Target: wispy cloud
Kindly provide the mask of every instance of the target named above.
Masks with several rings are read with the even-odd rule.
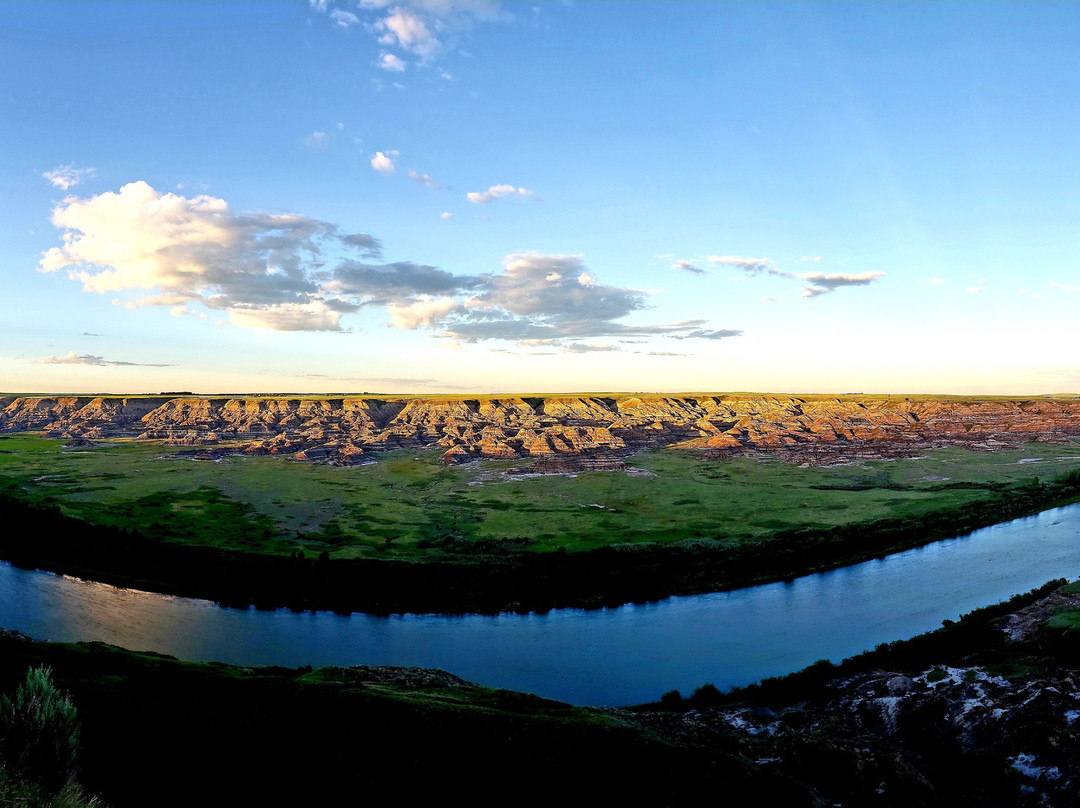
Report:
[[[96,366],[127,366],[150,367],[171,367],[174,365],[161,363],[140,363],[125,361],[107,360],[100,356],[88,354],[77,354],[72,351],[63,356],[51,355],[37,360],[37,364],[87,365]]]
[[[96,169],[92,167],[76,168],[74,164],[60,166],[45,172],[41,175],[55,187],[66,191],[78,185],[85,179],[92,177],[96,174]]]
[[[422,174],[410,168],[407,172],[407,176],[411,179],[419,183],[424,185],[430,189],[440,189],[442,185],[425,173]]]
[[[803,262],[813,263],[817,263],[821,262],[822,258],[820,255],[810,255],[808,256],[803,256],[799,259]]]
[[[535,198],[536,195],[534,191],[528,189],[516,187],[508,184],[501,184],[489,187],[486,191],[478,192],[468,192],[467,197],[469,201],[475,204],[486,204],[495,200],[509,197],[522,198]]]
[[[1069,293],[1075,293],[1080,291],[1080,286],[1071,285],[1054,281],[1051,281],[1049,285],[1052,287],[1058,288]]]
[[[330,142],[330,138],[326,132],[322,131],[315,131],[303,138],[303,144],[308,147],[314,149],[323,149],[329,146]]]
[[[562,346],[562,352],[567,353],[578,354],[596,352],[617,352],[623,350],[620,346],[604,344],[580,343],[571,343]]]
[[[695,265],[692,261],[685,259],[671,260],[671,268],[676,270],[698,275],[705,274],[705,270]]]
[[[796,277],[809,282],[803,289],[803,297],[812,298],[831,293],[839,288],[847,286],[867,286],[885,275],[882,271],[869,271],[856,274],[846,273],[825,273],[819,272],[801,273]]]
[[[710,263],[740,270],[752,275],[764,273],[791,277],[790,273],[784,273],[779,271],[772,260],[767,258],[750,258],[733,255],[724,256],[710,255],[705,258]]]
[[[318,13],[327,14],[334,26],[345,29],[359,27],[371,33],[387,51],[383,53],[381,65],[384,69],[401,70],[405,68],[401,56],[412,58],[421,66],[428,65],[449,52],[453,52],[470,30],[480,23],[508,21],[513,16],[502,11],[499,3],[488,0],[360,0],[347,10],[339,5],[321,0],[310,0],[310,7]],[[400,67],[387,65],[387,57],[391,57]]]

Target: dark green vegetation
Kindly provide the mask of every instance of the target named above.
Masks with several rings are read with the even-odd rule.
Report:
[[[95,797],[87,797],[75,779],[80,743],[80,727],[76,709],[68,696],[60,692],[53,682],[51,669],[47,667],[27,669],[25,681],[18,685],[12,697],[0,696],[0,805],[49,808],[88,808],[99,803]]]
[[[527,695],[471,686],[447,674],[409,669],[282,669],[184,663],[168,657],[133,653],[101,644],[51,645],[0,634],[0,690],[13,690],[28,666],[51,665],[59,685],[70,692],[81,717],[83,750],[80,779],[113,806],[228,805],[352,805],[370,801],[409,804],[461,794],[470,805],[632,804],[637,805],[691,804],[705,793],[724,793],[740,804],[749,793],[783,805],[807,804],[803,790],[781,778],[765,777],[728,752],[663,738],[625,714],[575,707]]]
[[[0,558],[115,583],[238,603],[377,611],[439,611],[525,609],[618,603],[774,580],[881,555],[1073,500],[1080,494],[1080,447],[1038,444],[991,454],[952,449],[933,451],[929,457],[812,469],[746,459],[717,460],[669,450],[642,452],[627,460],[634,473],[601,472],[535,477],[506,474],[521,461],[493,462],[445,468],[433,453],[393,452],[367,467],[339,468],[264,457],[227,457],[212,463],[157,446],[120,442],[70,451],[53,441],[30,436],[0,437],[0,498],[10,518],[21,514],[36,530],[0,536]]]
[[[632,473],[588,472],[575,475],[520,476],[505,473],[525,467],[528,461],[483,461],[462,466],[443,466],[438,451],[400,451],[384,454],[371,465],[344,468],[265,457],[226,456],[216,463],[153,444],[116,442],[68,450],[58,441],[22,435],[0,437],[0,476],[18,485],[29,502],[55,501],[64,513],[97,524],[138,530],[151,539],[281,555],[327,551],[331,558],[365,557],[428,560],[482,555],[589,551],[609,545],[717,540],[726,547],[756,541],[793,529],[824,529],[887,518],[917,518],[927,513],[985,501],[1009,489],[1080,467],[1080,447],[1040,444],[992,454],[953,449],[936,450],[923,458],[824,468],[806,468],[748,459],[704,459],[693,453],[668,450],[642,451],[627,460]]]

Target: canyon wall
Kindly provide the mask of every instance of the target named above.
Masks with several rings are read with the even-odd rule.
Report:
[[[346,464],[361,462],[367,453],[402,448],[442,447],[444,462],[453,463],[483,458],[613,457],[648,447],[673,446],[719,455],[753,455],[767,453],[792,462],[823,464],[916,454],[922,450],[952,445],[986,450],[1033,441],[1063,443],[1080,438],[1080,397],[1007,399],[997,398],[721,394],[450,398],[397,397],[77,397],[0,397],[0,432],[33,432],[71,440],[123,439],[153,441],[175,446],[227,445],[232,452],[289,455],[296,459]]]

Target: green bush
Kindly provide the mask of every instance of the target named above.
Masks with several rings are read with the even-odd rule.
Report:
[[[18,777],[38,784],[43,790],[51,793],[58,791],[74,779],[80,732],[76,710],[69,697],[58,690],[52,681],[51,669],[47,667],[29,668],[24,683],[17,688],[14,699],[0,695],[0,755],[9,772]]]

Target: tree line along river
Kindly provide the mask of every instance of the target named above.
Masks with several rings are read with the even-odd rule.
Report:
[[[524,691],[576,704],[623,705],[652,701],[671,688],[687,693],[708,681],[723,689],[798,670],[820,659],[838,660],[881,644],[938,628],[942,621],[1033,588],[1053,578],[1080,576],[1080,503],[1050,510],[893,555],[788,581],[711,594],[672,597],[658,602],[593,610],[559,609],[543,613],[484,615],[375,615],[223,608],[207,601],[122,589],[89,581],[0,565],[0,625],[39,639],[62,641],[98,640],[135,650],[157,651],[185,659],[251,665],[403,665],[442,668],[481,684]]]

